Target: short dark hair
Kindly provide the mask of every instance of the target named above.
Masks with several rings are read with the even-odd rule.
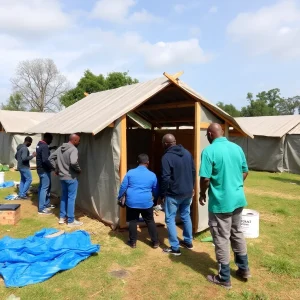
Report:
[[[47,132],[45,133],[43,138],[46,139],[53,139],[53,135],[50,133]]]
[[[25,137],[24,143],[25,142],[33,143],[31,142],[33,141],[32,138],[30,136],[29,136]]]
[[[146,154],[140,154],[138,157],[138,163],[141,164],[145,164],[149,162],[149,156]]]

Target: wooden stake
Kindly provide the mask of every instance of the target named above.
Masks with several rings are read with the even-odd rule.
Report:
[[[197,230],[198,224],[198,202],[200,190],[199,182],[199,178],[200,160],[200,152],[201,148],[200,146],[201,140],[200,142],[201,124],[201,103],[199,102],[195,102],[195,118],[194,125],[195,123],[194,130],[195,128],[194,135],[194,159],[196,171],[196,177],[194,190],[195,192],[193,200],[192,207],[193,212],[192,217],[193,230],[194,234]]]
[[[225,126],[224,135],[227,139],[229,136],[229,126],[228,122],[225,122]]]
[[[127,128],[126,115],[121,116],[121,123],[120,121],[121,129],[121,134],[120,161],[120,180],[122,181],[125,176],[127,172]],[[121,208],[120,206],[120,228],[125,228],[126,226],[126,208]]]

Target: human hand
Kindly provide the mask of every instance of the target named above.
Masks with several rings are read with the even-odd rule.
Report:
[[[206,195],[204,194],[200,194],[199,201],[200,205],[203,206],[205,205],[206,201]]]
[[[158,203],[158,204],[163,205],[165,201],[165,198],[161,198],[160,196]]]
[[[33,152],[32,155],[34,157],[36,157],[36,152]]]

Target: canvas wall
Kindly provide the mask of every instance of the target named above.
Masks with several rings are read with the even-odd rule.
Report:
[[[16,152],[16,149],[18,145],[24,143],[24,138],[29,135],[22,134],[16,134],[10,133],[0,132],[0,163],[3,164],[8,165],[12,168],[17,166],[17,162],[14,157]],[[37,135],[30,135],[32,137],[33,141],[32,145],[29,148],[30,153],[34,152],[37,144],[41,139],[41,135],[39,134],[35,134]],[[34,168],[36,167],[36,160],[35,158],[30,161],[30,165],[33,169]]]
[[[120,127],[117,121],[115,128],[106,128],[94,137],[92,134],[81,134],[81,142],[78,148],[79,156],[79,163],[83,171],[78,178],[79,184],[76,204],[85,211],[96,218],[114,226],[118,225],[119,217],[119,208],[117,205],[117,195],[120,182],[119,174],[120,152]],[[52,175],[52,192],[61,196],[59,177]],[[55,135],[54,140],[52,144],[59,145],[63,142],[67,141],[68,136],[60,135]]]
[[[288,172],[296,174],[300,174],[300,135],[295,134],[291,135],[287,134],[289,135],[286,135],[285,143],[284,164],[284,170]]]

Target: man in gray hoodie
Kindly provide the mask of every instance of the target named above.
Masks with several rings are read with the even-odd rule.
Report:
[[[56,171],[56,173],[60,178],[62,191],[60,207],[60,213],[59,224],[63,224],[67,222],[69,227],[80,226],[84,223],[75,220],[74,210],[75,212],[75,201],[77,193],[78,186],[78,182],[77,178],[81,171],[78,161],[78,152],[77,148],[80,143],[80,136],[76,134],[71,134],[69,138],[69,142],[64,144],[60,147],[52,154],[50,155],[49,160],[53,167]]]
[[[16,159],[18,163],[17,164],[18,171],[20,172],[21,178],[19,187],[19,191],[18,198],[23,200],[27,199],[27,193],[29,189],[32,182],[32,175],[30,169],[30,160],[31,160],[37,155],[34,151],[31,156],[28,149],[28,147],[30,147],[32,143],[32,138],[28,136],[29,137],[26,137],[23,144],[18,145],[16,154],[15,155],[15,159]]]

